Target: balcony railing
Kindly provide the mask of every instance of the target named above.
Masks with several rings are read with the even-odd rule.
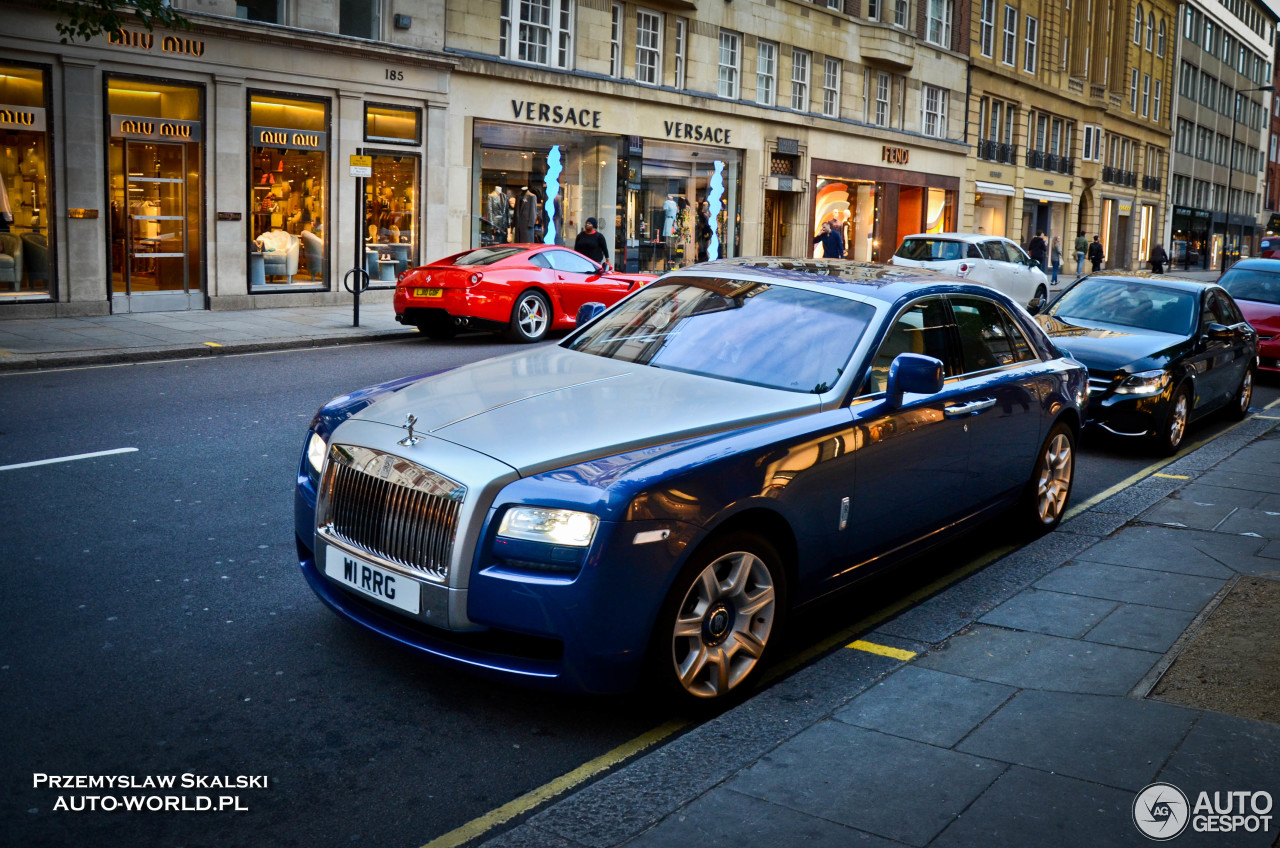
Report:
[[[1036,150],[1028,150],[1026,156],[1026,163],[1027,167],[1068,175],[1074,174],[1075,164],[1073,158]]]
[[[1138,182],[1136,173],[1122,170],[1108,166],[1104,166],[1102,170],[1102,180],[1105,182],[1128,187],[1136,187]],[[1155,178],[1158,184],[1158,178]]]
[[[1162,181],[1160,177],[1144,176],[1142,179],[1142,188],[1147,191],[1160,192],[1162,188]]]
[[[1014,164],[1016,151],[1016,146],[985,139],[978,142],[978,158],[1005,164]]]

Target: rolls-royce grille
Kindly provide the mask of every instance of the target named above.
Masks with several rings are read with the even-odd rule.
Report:
[[[367,448],[336,444],[331,446],[317,510],[318,532],[378,558],[413,569],[430,579],[442,583],[447,577],[461,508],[466,494],[466,487],[432,470],[395,455]]]

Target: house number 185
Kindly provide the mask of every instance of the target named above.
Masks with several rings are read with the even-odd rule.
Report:
[[[404,81],[404,72],[400,70],[389,69],[385,69],[385,77],[387,80],[398,81]]]

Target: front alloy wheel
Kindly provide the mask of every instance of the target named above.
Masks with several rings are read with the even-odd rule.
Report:
[[[1189,421],[1190,407],[1190,392],[1185,386],[1177,390],[1171,402],[1163,431],[1159,435],[1159,447],[1162,453],[1169,455],[1175,454],[1183,442]]]
[[[694,559],[673,588],[671,598],[679,601],[666,615],[658,633],[667,635],[668,681],[687,697],[707,701],[722,699],[733,691],[743,691],[742,684],[757,670],[778,627],[782,604],[782,582],[776,551],[764,540],[742,535]]]
[[[540,292],[529,290],[524,292],[518,297],[510,319],[507,335],[515,342],[536,342],[541,340],[549,330],[551,321],[550,306],[545,297]]]

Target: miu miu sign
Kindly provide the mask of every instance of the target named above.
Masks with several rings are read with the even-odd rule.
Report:
[[[136,140],[148,140],[190,142],[197,142],[201,140],[201,122],[142,117],[114,115],[111,119],[112,136]]]
[[[264,127],[253,127],[251,132],[253,146],[308,150],[325,150],[327,146],[327,133],[323,132]]]
[[[19,107],[0,104],[0,129],[33,131],[42,133],[45,129],[45,109],[35,107]]]
[[[153,33],[139,32],[122,29],[108,34],[108,43],[114,46],[126,47],[149,51],[153,49],[156,37]],[[164,52],[189,55],[199,57],[203,55],[205,48],[204,41],[167,35],[160,38],[161,50]]]

